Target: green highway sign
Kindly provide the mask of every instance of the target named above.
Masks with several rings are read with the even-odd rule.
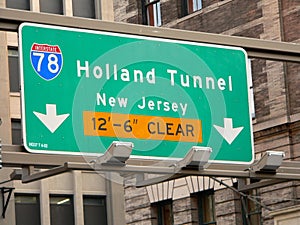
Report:
[[[253,144],[251,118],[249,111],[249,98],[247,76],[247,55],[243,49],[238,48],[167,39],[79,29],[24,23],[19,27],[19,42],[21,77],[22,115],[23,135],[25,148],[30,152],[39,153],[80,154],[91,155],[102,154],[113,141],[128,141],[134,143],[133,156],[139,158],[171,159],[184,157],[192,146],[207,146],[212,148],[211,161],[234,163],[251,163],[253,159]]]

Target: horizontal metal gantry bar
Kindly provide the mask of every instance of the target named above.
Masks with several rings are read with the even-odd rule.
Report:
[[[141,181],[137,183],[137,187],[150,185],[152,184],[187,176],[202,176],[223,177],[244,178],[267,179],[277,179],[286,181],[295,180],[300,180],[300,174],[295,171],[300,169],[300,164],[299,162],[295,168],[294,162],[285,162],[283,166],[275,173],[259,173],[249,170],[243,170],[245,171],[230,169],[231,166],[222,164],[212,164],[208,168],[202,169],[189,169],[183,168],[177,169],[173,167],[163,166],[148,166],[126,165],[122,167],[116,166],[104,165],[100,165],[96,167],[91,163],[81,163],[67,162],[60,166],[51,169],[24,177],[23,182],[26,183],[34,181],[55,175],[72,170],[105,171],[121,173],[134,173],[138,174],[140,173],[144,174],[144,173],[164,175],[156,178]],[[215,170],[214,167],[218,167]]]
[[[29,22],[75,28],[104,31],[140,35],[154,37],[197,42],[200,43],[214,44],[239,47],[244,48],[247,52],[249,57],[295,62],[300,62],[300,44],[295,43],[274,41],[225,35],[174,29],[159,27],[155,27],[133,24],[112,22],[64,16],[60,15],[39,13],[12,9],[0,8],[0,30],[17,32],[20,24],[24,22]]]
[[[223,163],[208,163],[207,167],[200,169],[195,167],[191,168],[185,167],[186,168],[176,167],[176,162],[168,161],[162,162],[151,160],[129,159],[124,166],[119,166],[107,164],[95,164],[96,156],[76,156],[49,154],[37,154],[26,152],[22,146],[2,145],[2,152],[3,166],[8,167],[20,167],[24,168],[33,166],[36,168],[46,168],[47,170],[31,174],[23,174],[22,181],[25,183],[34,181],[72,170],[105,171],[121,173],[152,174],[162,175],[152,179],[138,181],[137,186],[145,186],[155,183],[187,176],[205,176],[222,177],[245,178],[269,179],[281,181],[300,180],[300,162],[290,161],[283,161],[275,173],[255,171],[251,169],[252,165],[229,164]]]

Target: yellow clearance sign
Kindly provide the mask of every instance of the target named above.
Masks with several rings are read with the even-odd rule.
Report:
[[[142,139],[163,140],[173,141],[192,142],[202,142],[202,126],[200,120],[192,119],[176,118],[162,117],[126,114],[98,112],[85,111],[83,112],[84,124],[84,135],[89,136],[102,136],[111,137],[134,138]]]

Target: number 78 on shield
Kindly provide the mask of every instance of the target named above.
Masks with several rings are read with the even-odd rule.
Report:
[[[42,78],[47,81],[52,80],[58,76],[62,68],[63,64],[63,58],[61,50],[58,45],[54,45],[42,44],[34,43],[31,48],[30,55],[30,57],[31,63],[36,73]]]

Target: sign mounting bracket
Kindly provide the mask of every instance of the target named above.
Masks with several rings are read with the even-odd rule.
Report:
[[[2,210],[2,218],[5,218],[5,214],[8,206],[9,201],[11,197],[12,191],[16,188],[6,187],[1,187],[0,190],[1,188],[2,201],[3,205]],[[5,194],[8,193],[8,195],[5,201]]]

